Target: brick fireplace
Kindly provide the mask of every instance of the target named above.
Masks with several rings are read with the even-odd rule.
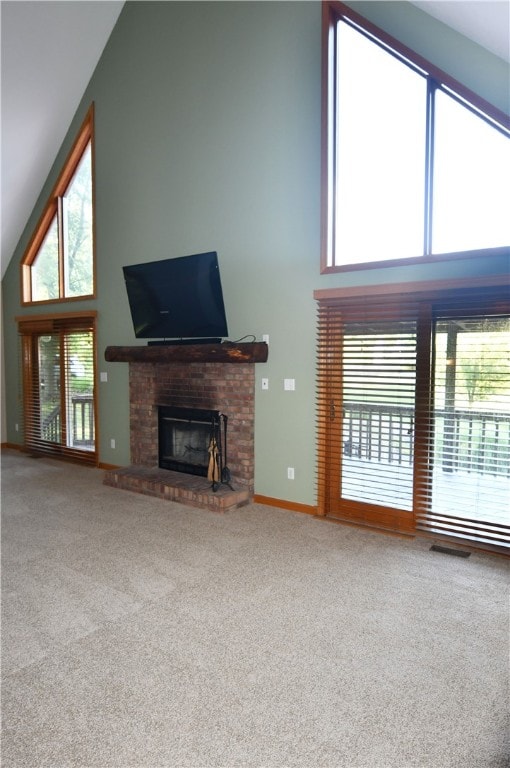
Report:
[[[218,511],[225,511],[250,502],[254,492],[254,404],[255,370],[253,361],[244,362],[238,355],[233,362],[208,361],[210,356],[202,349],[198,355],[207,359],[194,361],[191,349],[174,352],[144,348],[107,348],[106,359],[110,350],[137,350],[135,356],[143,359],[125,359],[125,354],[116,361],[129,363],[130,423],[130,444],[131,466],[123,468],[107,470],[104,481],[108,485]],[[161,404],[179,408],[216,410],[228,417],[228,465],[231,487],[220,483],[214,492],[207,478],[158,468],[158,408]],[[238,345],[238,347],[259,346],[255,345]]]

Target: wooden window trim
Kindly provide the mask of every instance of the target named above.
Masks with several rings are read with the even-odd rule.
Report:
[[[20,333],[27,333],[34,332],[49,333],[53,330],[64,328],[70,328],[74,329],[83,326],[89,326],[94,325],[98,315],[96,310],[84,311],[30,315],[15,316],[15,319]]]
[[[336,121],[336,105],[334,97],[336,76],[334,55],[332,51],[335,25],[344,18],[392,49],[398,54],[423,71],[429,82],[433,81],[437,87],[443,87],[448,94],[469,102],[465,106],[473,111],[479,110],[500,126],[510,131],[510,116],[490,103],[439,68],[338,0],[324,0],[322,6],[322,82],[321,105],[322,114],[321,125],[321,214],[320,218],[321,240],[320,274],[331,274],[349,271],[449,261],[459,259],[487,257],[496,249],[473,250],[441,254],[429,254],[411,257],[342,265],[328,263],[334,244],[334,223],[330,210],[334,205],[334,191],[336,186],[334,128]]]
[[[94,120],[94,104],[92,103],[83,121],[76,138],[59,175],[23,256],[20,265],[21,306],[42,305],[95,298],[96,274],[95,243],[95,215],[93,219],[93,240],[92,244],[93,262],[93,293],[81,296],[65,297],[63,289],[63,269],[59,270],[59,286],[60,296],[56,299],[33,301],[31,295],[31,268],[52,222],[54,218],[59,212],[62,197],[65,193],[72,179],[81,158],[88,144],[91,143],[92,163],[92,205],[95,210],[95,171]],[[63,254],[59,246],[59,261],[62,266]],[[59,244],[63,240],[59,236]]]
[[[506,287],[510,290],[510,275],[506,273],[483,276],[424,281],[415,281],[403,283],[394,283],[340,287],[325,289],[318,289],[313,292],[313,296],[317,301],[375,297],[417,294],[428,296],[434,292],[448,291],[465,288]],[[510,247],[498,249],[510,259]]]

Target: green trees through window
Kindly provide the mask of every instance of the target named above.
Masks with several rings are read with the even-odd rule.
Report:
[[[64,266],[65,296],[79,296],[93,293],[92,254],[93,245],[92,218],[92,176],[91,147],[89,143],[83,155],[74,177],[63,199],[62,209],[63,215]]]
[[[94,295],[93,192],[92,145],[92,111],[91,109],[63,169],[23,260],[23,303],[54,301]]]

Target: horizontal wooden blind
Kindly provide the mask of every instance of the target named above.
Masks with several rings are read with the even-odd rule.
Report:
[[[424,488],[427,504],[418,504],[417,528],[432,533],[444,534],[486,545],[510,547],[510,321],[507,297],[488,296],[482,292],[477,295],[457,295],[432,303],[431,328],[433,367],[431,385],[430,429],[426,439],[427,462]]]
[[[36,454],[59,455],[93,464],[97,463],[95,403],[95,359],[94,318],[90,316],[78,317],[29,318],[19,321],[21,364],[23,372],[23,419],[25,445]]]
[[[324,302],[318,306],[317,372],[317,438],[318,442],[317,471],[317,503],[319,515],[330,515],[335,469],[340,464],[342,452],[341,432],[335,428],[334,422],[341,407],[342,377],[341,373],[343,336],[343,315],[335,305]]]
[[[320,301],[318,313],[318,392],[317,399],[318,437],[318,500],[321,514],[345,517],[375,525],[407,530],[412,526],[413,494],[413,456],[416,361],[416,320],[419,309],[414,301],[402,302],[397,306],[387,303],[358,301]]]
[[[317,488],[319,513],[349,519],[401,530],[406,513],[412,529],[503,547],[510,546],[510,295],[506,287],[465,289],[376,297],[364,301],[359,298],[329,298],[318,301],[317,412],[318,458]]]
[[[342,408],[342,466],[341,489],[342,498],[410,511],[413,507],[413,461],[415,384],[416,374],[416,322],[407,320],[379,321],[346,321],[344,325]]]

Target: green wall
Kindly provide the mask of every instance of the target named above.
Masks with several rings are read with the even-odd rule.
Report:
[[[16,315],[43,312],[49,309],[19,307],[19,261],[61,164],[91,101],[95,101],[96,164],[97,300],[63,305],[61,310],[98,309],[98,370],[108,372],[108,383],[99,383],[100,461],[118,465],[129,464],[128,365],[104,362],[105,346],[135,344],[122,275],[121,265],[211,250],[218,250],[231,340],[269,333],[269,361],[256,367],[256,493],[304,504],[315,504],[315,304],[312,291],[318,288],[500,272],[507,266],[495,259],[479,263],[472,259],[434,266],[379,269],[324,276],[319,275],[320,153],[320,79],[321,7],[319,2],[127,2],[103,54],[3,282],[7,432],[7,442],[23,442],[14,425],[20,422]],[[502,62],[404,2],[350,3],[400,38],[503,109],[508,108],[507,71]],[[296,378],[296,391],[283,391],[283,378]],[[261,391],[260,378],[269,377],[269,391]],[[287,466],[295,467],[295,481],[287,480]],[[113,437],[118,448],[109,448]]]

